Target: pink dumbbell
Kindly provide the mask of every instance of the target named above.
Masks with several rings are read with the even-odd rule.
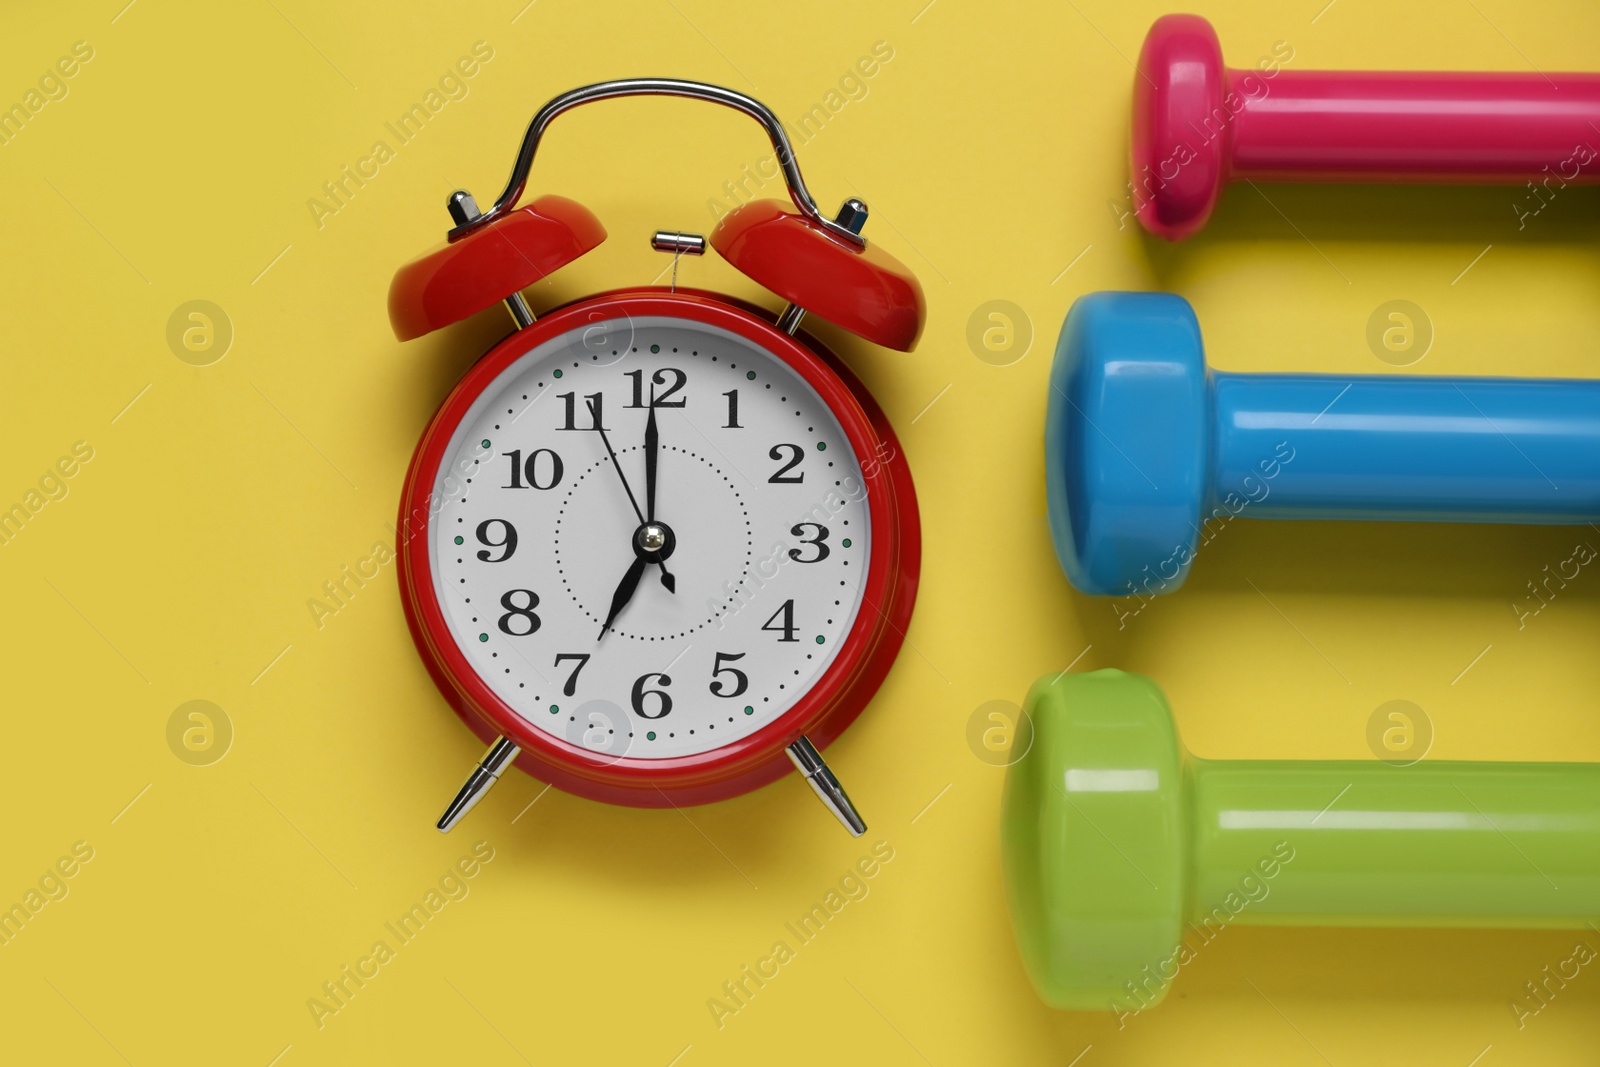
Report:
[[[1271,181],[1366,181],[1533,184],[1535,196],[1571,183],[1600,183],[1600,74],[1301,71],[1282,69],[1280,59],[1244,70],[1225,68],[1215,30],[1199,16],[1178,14],[1158,18],[1144,42],[1135,79],[1131,157],[1133,197],[1141,223],[1152,233],[1176,241],[1203,227],[1227,182],[1235,178]]]

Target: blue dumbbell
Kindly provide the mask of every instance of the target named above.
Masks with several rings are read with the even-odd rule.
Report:
[[[1187,301],[1173,294],[1100,292],[1077,299],[1063,327],[1052,368],[1045,443],[1050,524],[1058,557],[1073,586],[1089,594],[1149,596],[1177,589],[1210,530],[1236,517],[1548,524],[1600,522],[1600,380],[1222,373],[1206,369],[1198,320]]]

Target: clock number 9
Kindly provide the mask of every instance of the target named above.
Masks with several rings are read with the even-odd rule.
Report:
[[[501,606],[508,610],[500,618],[497,624],[502,633],[512,636],[527,636],[537,631],[541,625],[541,620],[533,610],[539,603],[539,596],[530,590],[522,589],[512,589],[503,594],[500,600]],[[514,628],[513,619],[523,619],[527,628],[523,629]],[[528,601],[520,606],[515,600],[517,594],[522,594]]]
[[[633,711],[641,717],[647,719],[659,719],[664,717],[671,711],[673,704],[671,697],[663,689],[671,684],[670,676],[658,673],[648,673],[638,678],[632,687],[631,702]],[[656,713],[652,715],[645,710],[644,703],[647,696],[659,697]],[[646,689],[646,684],[653,678],[659,678],[662,689]]]
[[[491,519],[481,522],[476,528],[476,536],[479,542],[488,547],[475,553],[480,561],[495,563],[507,561],[515,552],[518,542],[518,536],[514,527],[509,521],[502,519]],[[492,541],[489,536],[491,527],[497,523],[504,527],[504,535],[501,541]],[[496,556],[491,555],[489,548],[504,548],[503,554]]]
[[[537,449],[530,453],[524,465],[522,461],[522,453],[520,449],[506,452],[501,454],[511,461],[511,484],[502,488],[515,489],[532,487],[536,489],[545,490],[553,489],[561,482],[564,471],[564,465],[559,455],[551,449]],[[550,459],[550,474],[548,483],[542,485],[537,472],[540,455],[548,455]]]
[[[801,538],[800,544],[814,546],[818,552],[810,558],[803,557],[800,549],[790,549],[788,555],[791,560],[806,564],[820,562],[830,556],[830,549],[826,542],[829,532],[828,528],[817,523],[812,522],[799,524],[791,528],[791,535]],[[814,528],[817,532],[814,538],[808,539],[803,536],[804,530],[808,526]]]
[[[713,695],[723,698],[735,698],[745,693],[748,687],[748,679],[745,673],[731,666],[723,666],[724,661],[734,661],[744,658],[745,653],[730,654],[717,652],[715,656],[713,678],[709,685],[709,690]],[[731,687],[716,675],[731,674],[734,679]]]

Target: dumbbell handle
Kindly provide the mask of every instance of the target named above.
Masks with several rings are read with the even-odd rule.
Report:
[[[1600,520],[1600,381],[1414,376],[1344,376],[1313,374],[1235,374],[1212,372],[1212,517],[1235,514],[1264,518],[1317,518],[1568,524]]]
[[[1519,182],[1545,175],[1557,184],[1600,181],[1595,148],[1600,142],[1600,74],[1554,74],[1310,71],[1282,70],[1268,80],[1258,70],[1228,70],[1228,79],[1241,105],[1231,124],[1231,171],[1234,176],[1269,180]],[[1253,97],[1243,88],[1247,80],[1256,93]]]
[[[1402,769],[1370,761],[1192,761],[1193,879],[1188,921],[1197,929],[1226,922],[1285,925],[1574,927],[1600,916],[1600,766],[1587,764],[1425,762]]]

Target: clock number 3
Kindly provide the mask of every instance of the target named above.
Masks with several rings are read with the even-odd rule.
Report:
[[[808,558],[802,555],[801,549],[790,549],[788,555],[791,560],[806,564],[820,562],[830,556],[830,549],[826,542],[829,532],[828,528],[818,523],[810,522],[799,524],[791,528],[791,535],[801,538],[800,544],[812,546],[818,551]],[[812,527],[817,532],[813,538],[807,538],[803,536],[806,527]]]

